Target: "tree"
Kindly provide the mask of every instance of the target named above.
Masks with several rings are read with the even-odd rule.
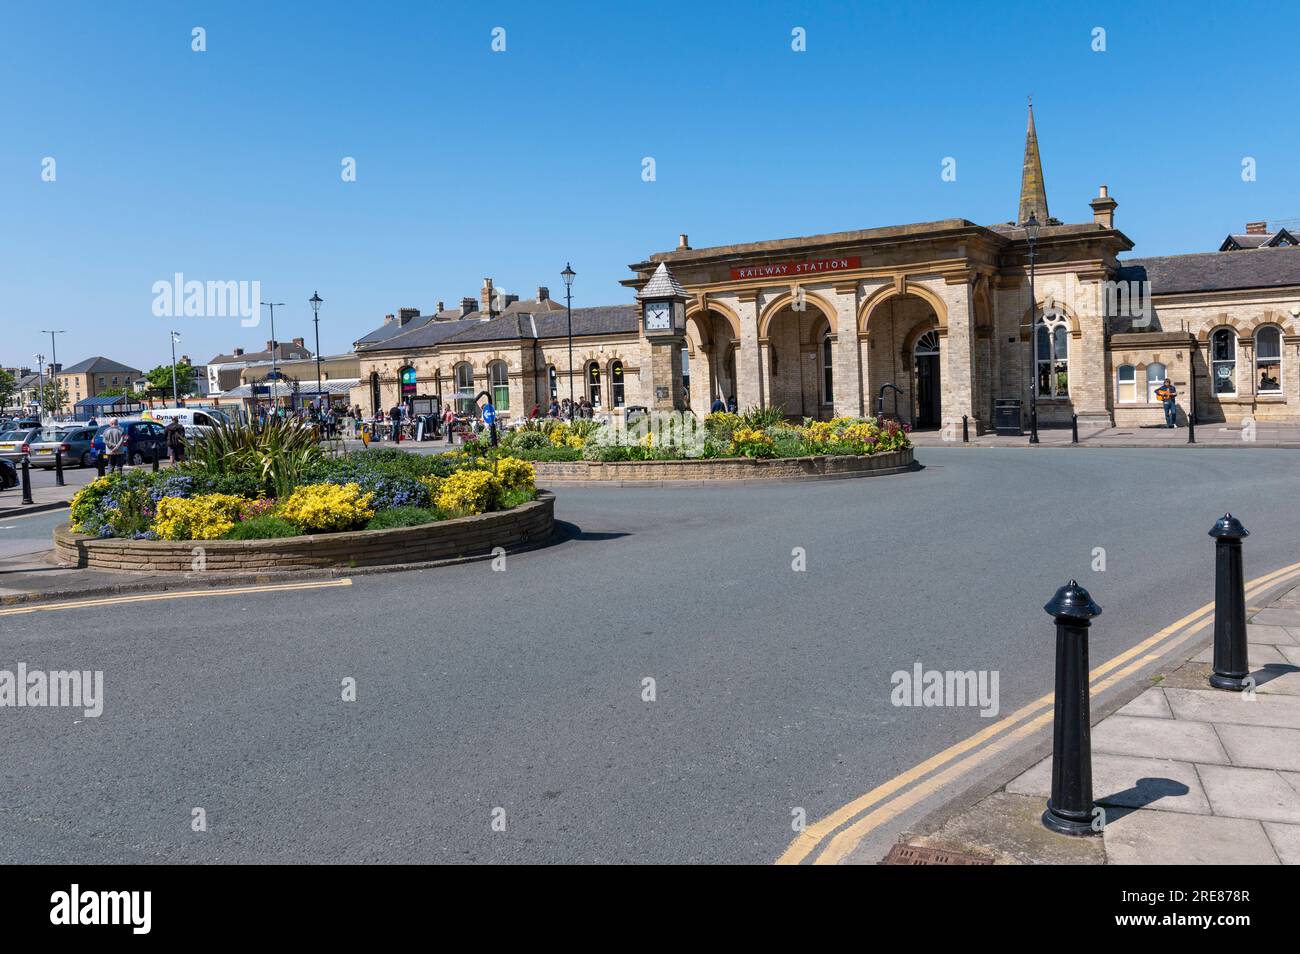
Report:
[[[46,380],[38,391],[38,405],[44,412],[57,413],[69,403],[68,392],[59,385],[56,381]]]
[[[7,407],[16,390],[16,382],[14,376],[7,371],[0,369],[0,407]]]
[[[173,367],[169,365],[160,365],[146,373],[149,395],[155,397],[171,397],[173,384]],[[194,377],[194,369],[188,362],[180,362],[175,365],[175,379],[178,396],[188,395],[193,389]]]

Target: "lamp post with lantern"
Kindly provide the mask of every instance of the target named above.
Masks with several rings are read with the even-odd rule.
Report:
[[[575,396],[573,378],[573,342],[571,292],[573,281],[576,273],[566,261],[566,267],[561,274],[566,290],[567,327],[568,347],[568,373],[570,389],[570,401],[569,420],[573,421],[575,412]]]
[[[1038,354],[1039,342],[1037,334],[1037,313],[1035,283],[1036,244],[1040,226],[1035,214],[1031,211],[1030,218],[1022,225],[1027,237],[1030,280],[1031,317],[1030,330],[1030,372],[1030,444],[1039,444],[1037,410],[1038,368],[1039,359]]]

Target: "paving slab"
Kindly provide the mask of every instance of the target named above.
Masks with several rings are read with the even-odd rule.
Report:
[[[1223,724],[1217,727],[1217,734],[1232,764],[1237,766],[1290,771],[1300,771],[1300,729],[1288,729],[1273,727]]]
[[[1047,829],[1040,820],[1047,803],[1041,797],[995,792],[973,807],[948,820],[939,830],[928,836],[905,839],[908,843],[968,854],[1000,864],[1105,864],[1105,849],[1101,838],[1063,837]]]
[[[1260,821],[1226,817],[1188,815],[1162,811],[1137,811],[1108,823],[1104,832],[1104,842],[1108,863],[1123,865],[1186,865],[1222,864],[1277,865],[1280,861],[1272,843]]]
[[[1247,638],[1248,644],[1285,644],[1296,645],[1300,643],[1289,628],[1276,625],[1254,624],[1247,624]]]
[[[1300,697],[1277,694],[1256,693],[1252,702],[1241,694],[1213,689],[1190,689],[1168,688],[1165,693],[1176,719],[1190,721],[1287,727],[1300,727]]]
[[[1187,762],[1228,764],[1229,758],[1210,723],[1123,716],[1117,713],[1093,728],[1092,736],[1092,752],[1153,758],[1163,758]]]
[[[1289,663],[1296,665],[1300,665],[1300,646],[1279,646],[1278,648]]]
[[[1115,714],[1123,716],[1168,719],[1172,719],[1173,715],[1161,688],[1153,688],[1147,690],[1118,710]]]
[[[1263,822],[1263,827],[1282,864],[1287,865],[1300,865],[1300,825],[1292,825],[1274,822]]]
[[[1261,693],[1291,695],[1295,696],[1300,695],[1300,665],[1294,665],[1289,664],[1275,664],[1266,666],[1256,674],[1257,686],[1257,691]]]
[[[1205,792],[1216,815],[1300,824],[1300,793],[1281,773],[1269,770],[1231,766],[1205,765],[1198,767]]]
[[[1252,622],[1260,624],[1278,625],[1285,627],[1300,627],[1300,608],[1295,607],[1275,608],[1269,607],[1253,615]]]
[[[1125,808],[1140,808],[1149,807],[1165,811],[1210,815],[1211,808],[1194,766],[1189,763],[1169,760],[1094,753],[1092,761],[1094,798],[1098,803]],[[1011,793],[1047,797],[1051,789],[1051,758],[1046,758],[1007,785],[1005,790]]]
[[[1282,652],[1283,647],[1270,644],[1250,644],[1247,653],[1249,663],[1252,668],[1271,663],[1287,663],[1289,658]],[[1213,663],[1213,645],[1206,647],[1192,657],[1193,661]]]

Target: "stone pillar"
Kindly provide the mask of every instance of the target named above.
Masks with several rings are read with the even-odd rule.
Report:
[[[1074,414],[1078,415],[1080,427],[1107,427],[1113,424],[1110,402],[1114,387],[1107,369],[1104,307],[1099,282],[1081,282],[1076,297],[1079,304],[1076,314],[1079,330],[1070,327],[1069,354],[1070,396]],[[1171,377],[1180,370],[1174,358],[1170,357],[1165,362]],[[1190,377],[1185,365],[1181,370],[1190,385]]]
[[[941,284],[926,286],[942,296],[947,312],[947,334],[940,329],[941,421],[945,428],[956,428],[949,433],[960,434],[963,416],[968,416],[972,434],[983,433],[984,423],[976,406],[975,345],[973,287],[965,275],[957,279],[947,279]]]
[[[739,410],[765,404],[763,383],[764,363],[758,340],[758,315],[760,302],[757,291],[747,290],[741,292],[736,307],[736,311],[741,323],[741,336],[738,348],[736,364],[736,397]]]
[[[681,349],[684,343],[683,338],[673,336],[650,341],[650,357],[652,392],[649,406],[656,411],[684,410],[684,403],[681,367]]]
[[[836,311],[836,338],[833,343],[833,392],[834,414],[838,416],[862,416],[864,412],[860,353],[857,323],[857,282],[835,285],[833,293],[828,295]]]

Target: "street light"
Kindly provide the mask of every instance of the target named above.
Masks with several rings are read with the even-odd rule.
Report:
[[[38,370],[37,414],[38,418],[44,408],[44,380],[43,369],[44,355],[37,353],[35,357]]]
[[[179,407],[176,366],[175,343],[182,337],[178,331],[170,330],[171,348],[171,362],[173,393],[173,407]]]
[[[274,307],[283,307],[285,303],[279,303],[261,302],[262,306],[269,307],[270,311],[270,320],[272,336],[271,343],[271,352],[272,374],[276,373],[276,352],[278,348],[278,341],[276,337],[274,323]],[[274,393],[271,397],[271,404],[273,411],[276,403]]]
[[[574,414],[573,349],[571,290],[573,281],[576,275],[570,264],[566,262],[566,269],[561,273],[566,289],[566,297],[568,344],[568,372],[570,388],[570,410],[569,417],[571,423],[574,418]]]
[[[317,392],[316,397],[318,409],[321,405],[322,398],[321,354],[319,340],[319,313],[320,305],[324,302],[315,290],[309,302],[313,310],[314,316],[313,320],[315,327],[316,364],[317,374]]]
[[[1036,398],[1038,386],[1038,360],[1037,315],[1035,285],[1035,266],[1036,244],[1040,226],[1032,210],[1030,216],[1023,226],[1027,236],[1030,277],[1031,319],[1030,377],[1031,393],[1030,423],[1031,429],[1029,444],[1039,444]]]
[[[55,334],[66,333],[66,330],[42,330],[42,334],[49,334],[51,337],[52,355],[51,359],[52,371],[52,377],[56,384],[55,391],[56,414],[61,413],[61,393],[58,387],[58,378],[54,376],[60,371],[57,360],[57,352],[55,338]]]

